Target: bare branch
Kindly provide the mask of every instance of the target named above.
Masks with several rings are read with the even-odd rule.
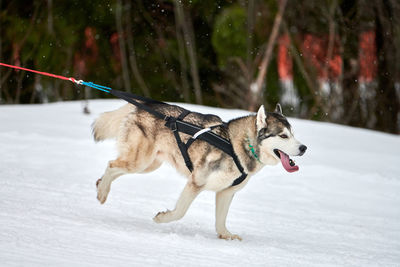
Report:
[[[274,23],[271,34],[270,34],[267,47],[262,61],[259,67],[259,72],[255,83],[256,87],[252,95],[252,100],[250,103],[250,110],[255,110],[258,103],[258,100],[260,97],[264,83],[268,65],[270,61],[273,48],[276,42],[277,37],[281,23],[287,0],[279,0],[279,8],[278,12],[275,17]]]

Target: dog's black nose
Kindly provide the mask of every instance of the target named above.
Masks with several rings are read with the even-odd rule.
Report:
[[[304,145],[301,145],[299,148],[299,149],[301,153],[301,155],[304,154],[307,149],[308,148]]]

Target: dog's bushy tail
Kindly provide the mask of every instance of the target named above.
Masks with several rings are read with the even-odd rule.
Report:
[[[129,113],[134,111],[135,107],[131,104],[127,104],[116,110],[103,113],[96,119],[92,125],[92,131],[95,142],[101,141],[106,139],[115,138],[117,137],[121,127],[122,122]]]

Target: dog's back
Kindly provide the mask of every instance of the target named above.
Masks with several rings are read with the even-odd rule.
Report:
[[[124,125],[123,123],[127,118],[130,113],[136,113],[140,117],[152,117],[152,115],[145,111],[138,109],[131,104],[127,104],[116,110],[103,113],[95,120],[92,126],[93,136],[96,142],[105,140],[106,139],[116,138]],[[222,124],[223,122],[220,117],[210,114],[203,114],[195,112],[190,112],[183,120],[204,128],[216,125]],[[148,106],[161,113],[167,116],[178,117],[182,113],[184,109],[178,106],[166,104],[149,104]],[[219,129],[216,130],[225,137],[227,137],[226,133],[224,133]]]

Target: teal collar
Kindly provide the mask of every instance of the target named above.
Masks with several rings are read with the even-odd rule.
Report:
[[[250,143],[250,140],[248,136],[247,138],[247,142],[250,150],[255,159],[260,163],[262,163],[259,158],[259,157],[255,151],[254,148]]]

